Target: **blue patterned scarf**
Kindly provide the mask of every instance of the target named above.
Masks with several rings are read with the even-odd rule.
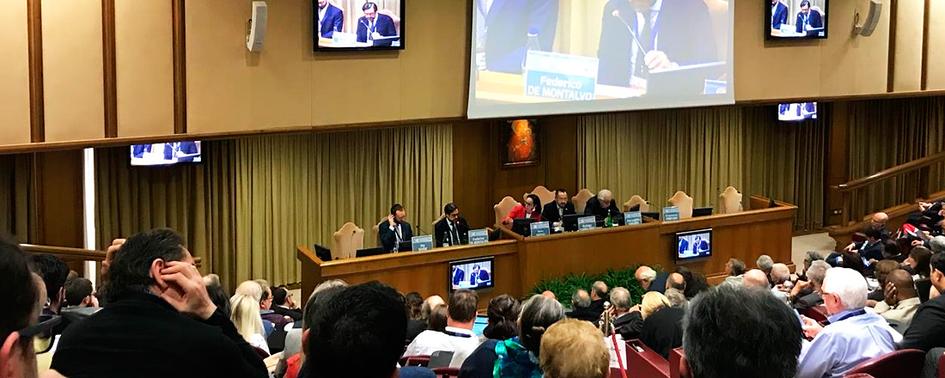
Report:
[[[497,342],[495,349],[497,356],[493,371],[493,378],[511,377],[534,378],[542,378],[542,373],[539,366],[539,360],[520,343],[520,339],[517,337]]]

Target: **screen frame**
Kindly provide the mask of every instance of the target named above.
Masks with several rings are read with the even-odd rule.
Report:
[[[203,141],[194,139],[195,140],[180,140],[151,143],[137,143],[128,145],[129,151],[129,158],[128,163],[130,167],[137,168],[150,168],[171,167],[181,165],[198,165],[204,163],[204,157],[206,154],[205,147]],[[177,162],[162,164],[135,164],[134,152],[133,147],[141,145],[148,145],[161,144],[174,143],[176,142],[195,142],[199,144],[200,153],[198,156],[199,161],[193,161]]]
[[[447,281],[447,292],[450,293],[459,289],[453,289],[452,281],[453,267],[456,265],[460,265],[478,262],[489,262],[491,269],[489,272],[491,275],[490,285],[485,287],[470,288],[469,290],[479,292],[492,290],[495,286],[496,277],[495,274],[495,256],[487,256],[485,257],[479,257],[457,260],[451,260],[447,262],[447,271],[446,275]]]
[[[761,0],[765,5],[765,20],[763,24],[765,40],[770,41],[797,41],[820,40],[824,40],[828,38],[829,34],[829,18],[830,12],[829,8],[830,0],[824,0],[824,13],[823,20],[824,36],[788,37],[779,37],[771,35],[772,18],[770,2],[767,0]],[[797,14],[794,14],[795,19]]]
[[[704,261],[712,258],[713,256],[714,243],[712,238],[713,234],[713,228],[706,228],[702,229],[676,232],[674,235],[672,253],[673,258],[676,263],[682,263]],[[699,234],[704,234],[708,232],[710,246],[708,256],[700,256],[684,258],[679,257],[679,241],[681,237]]]
[[[775,107],[775,115],[779,123],[791,124],[795,124],[809,122],[815,122],[819,119],[820,113],[820,101],[807,101],[805,102],[790,102],[778,103]],[[806,118],[790,120],[781,119],[781,115],[779,110],[781,105],[788,104],[788,105],[799,104],[805,104],[808,103],[815,103],[815,108],[814,117],[810,118]]]
[[[312,29],[313,49],[313,53],[353,52],[388,51],[396,51],[405,50],[406,44],[406,0],[400,0],[400,4],[401,14],[398,16],[401,18],[400,25],[400,46],[395,47],[391,46],[371,47],[340,47],[336,48],[326,47],[319,47],[319,37],[318,22],[316,18],[318,14],[317,9],[317,0],[312,0],[312,17],[313,25]]]

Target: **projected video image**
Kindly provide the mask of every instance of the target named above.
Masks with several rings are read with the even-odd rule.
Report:
[[[493,287],[493,259],[488,259],[468,260],[460,262],[450,262],[450,270],[451,290],[462,289],[480,289]]]
[[[131,145],[131,165],[136,166],[171,165],[178,163],[197,163],[201,162],[201,148],[200,141],[182,141],[176,142]]]
[[[689,259],[711,256],[711,230],[704,230],[677,234],[677,260]]]
[[[785,121],[789,122],[796,121],[801,121],[811,119],[817,119],[817,102],[806,102],[804,103],[783,103],[778,105],[778,116],[780,121]]]
[[[790,38],[826,38],[827,34],[827,0],[762,0],[769,9],[766,10],[766,23],[769,28],[768,39]]]
[[[724,104],[733,103],[731,76],[731,40],[732,18],[729,0],[474,0],[474,28],[471,59],[469,118],[478,118],[549,114]]]
[[[357,50],[400,49],[404,48],[403,29],[403,16],[404,0],[313,0],[313,11],[315,34],[315,51],[334,50]]]

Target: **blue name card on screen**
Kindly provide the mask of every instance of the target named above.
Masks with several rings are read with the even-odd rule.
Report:
[[[578,218],[578,230],[580,231],[594,229],[596,226],[596,216],[585,216]]]
[[[415,236],[411,238],[411,246],[413,251],[424,251],[429,250],[433,248],[433,240],[432,235],[424,235],[420,236]]]
[[[626,225],[633,225],[642,224],[642,216],[641,212],[637,211],[635,212],[628,212],[624,213],[624,220]]]
[[[664,221],[679,221],[679,209],[674,206],[669,207],[663,207],[663,215],[662,217]]]
[[[476,229],[468,231],[469,243],[470,245],[485,244],[489,241],[488,235],[488,231],[485,229]]]
[[[530,224],[530,236],[542,236],[550,234],[550,227],[549,222],[545,221],[540,222],[534,222]]]
[[[527,52],[525,72],[525,96],[534,97],[551,98],[566,101],[589,101],[595,99],[595,94],[599,63],[598,59],[581,56],[532,50]]]

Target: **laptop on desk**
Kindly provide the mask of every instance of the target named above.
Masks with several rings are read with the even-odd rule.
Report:
[[[356,257],[364,257],[380,255],[385,254],[390,252],[386,250],[382,247],[376,247],[373,248],[360,249],[356,251]]]

